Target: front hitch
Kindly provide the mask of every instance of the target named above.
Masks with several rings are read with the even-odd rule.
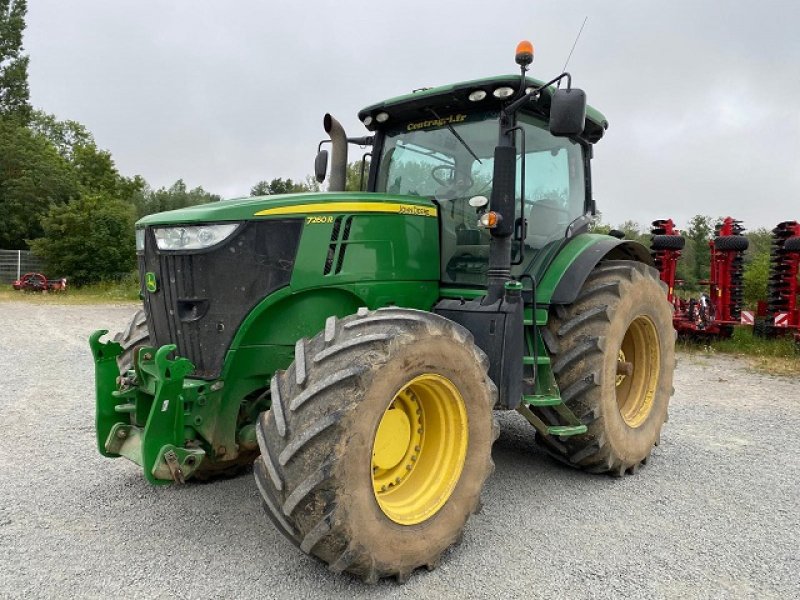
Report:
[[[185,377],[194,370],[194,365],[185,358],[168,358],[176,349],[176,345],[165,345],[158,349],[144,346],[136,349],[134,360],[134,377],[119,372],[116,359],[123,351],[117,342],[101,342],[100,339],[108,330],[98,330],[91,335],[89,341],[95,363],[96,401],[96,430],[98,449],[102,455],[109,457],[124,456],[143,467],[145,478],[153,484],[182,483],[195,472],[205,457],[205,451],[199,448],[185,448],[185,412],[183,392]]]

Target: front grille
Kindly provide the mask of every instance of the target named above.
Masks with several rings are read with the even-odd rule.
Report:
[[[158,286],[156,292],[147,292],[143,284],[148,325],[152,344],[157,347],[167,344],[176,344],[178,355],[188,358],[195,366],[194,376],[211,380],[219,376],[225,355],[235,334],[245,317],[262,298],[290,282],[302,227],[302,218],[247,222],[220,245],[204,251],[166,252],[157,249],[151,227],[147,229],[144,254],[139,257],[140,276],[143,282],[147,271],[155,274]]]

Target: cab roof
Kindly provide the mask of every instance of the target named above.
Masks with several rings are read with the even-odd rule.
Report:
[[[499,110],[504,100],[499,100],[492,95],[493,91],[500,87],[510,86],[516,90],[520,84],[520,75],[505,75],[467,81],[431,88],[426,88],[370,105],[359,111],[358,116],[362,122],[369,116],[374,119],[367,129],[373,130],[383,126],[375,121],[375,116],[383,111],[388,114],[387,126],[431,116],[429,108],[433,108],[438,112],[444,113],[479,109],[490,110]],[[581,136],[591,143],[599,142],[608,126],[608,122],[604,115],[594,108],[587,106],[586,128]],[[552,94],[557,88],[550,86],[543,90],[538,100],[531,103],[522,110],[547,119],[549,115]],[[476,102],[471,101],[467,98],[472,92],[483,89],[487,94],[483,100]],[[526,86],[541,86],[544,82],[526,76]]]

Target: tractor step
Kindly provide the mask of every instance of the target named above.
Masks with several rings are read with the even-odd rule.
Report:
[[[550,435],[565,437],[584,434],[588,431],[586,425],[578,425],[576,426],[550,426],[546,429]]]
[[[546,356],[539,356],[535,358],[531,356],[523,356],[523,365],[546,365],[551,363],[550,357]]]
[[[533,395],[523,395],[523,402],[529,406],[538,407],[543,407],[556,406],[562,404],[561,398],[557,396]]]

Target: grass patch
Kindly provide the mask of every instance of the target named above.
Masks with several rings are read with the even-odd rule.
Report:
[[[36,293],[13,290],[10,285],[0,289],[0,302],[7,301],[18,301],[39,304],[91,304],[114,303],[133,303],[140,302],[139,291],[138,275],[133,274],[113,281],[106,281],[79,287],[69,286],[66,292],[60,292]]]
[[[774,339],[766,339],[753,336],[751,327],[735,327],[732,338],[725,340],[713,341],[708,348],[700,343],[684,341],[678,342],[678,349],[693,353],[714,353],[734,355],[743,358],[748,361],[755,370],[766,373],[780,375],[800,375],[800,354],[796,348],[792,335]]]

